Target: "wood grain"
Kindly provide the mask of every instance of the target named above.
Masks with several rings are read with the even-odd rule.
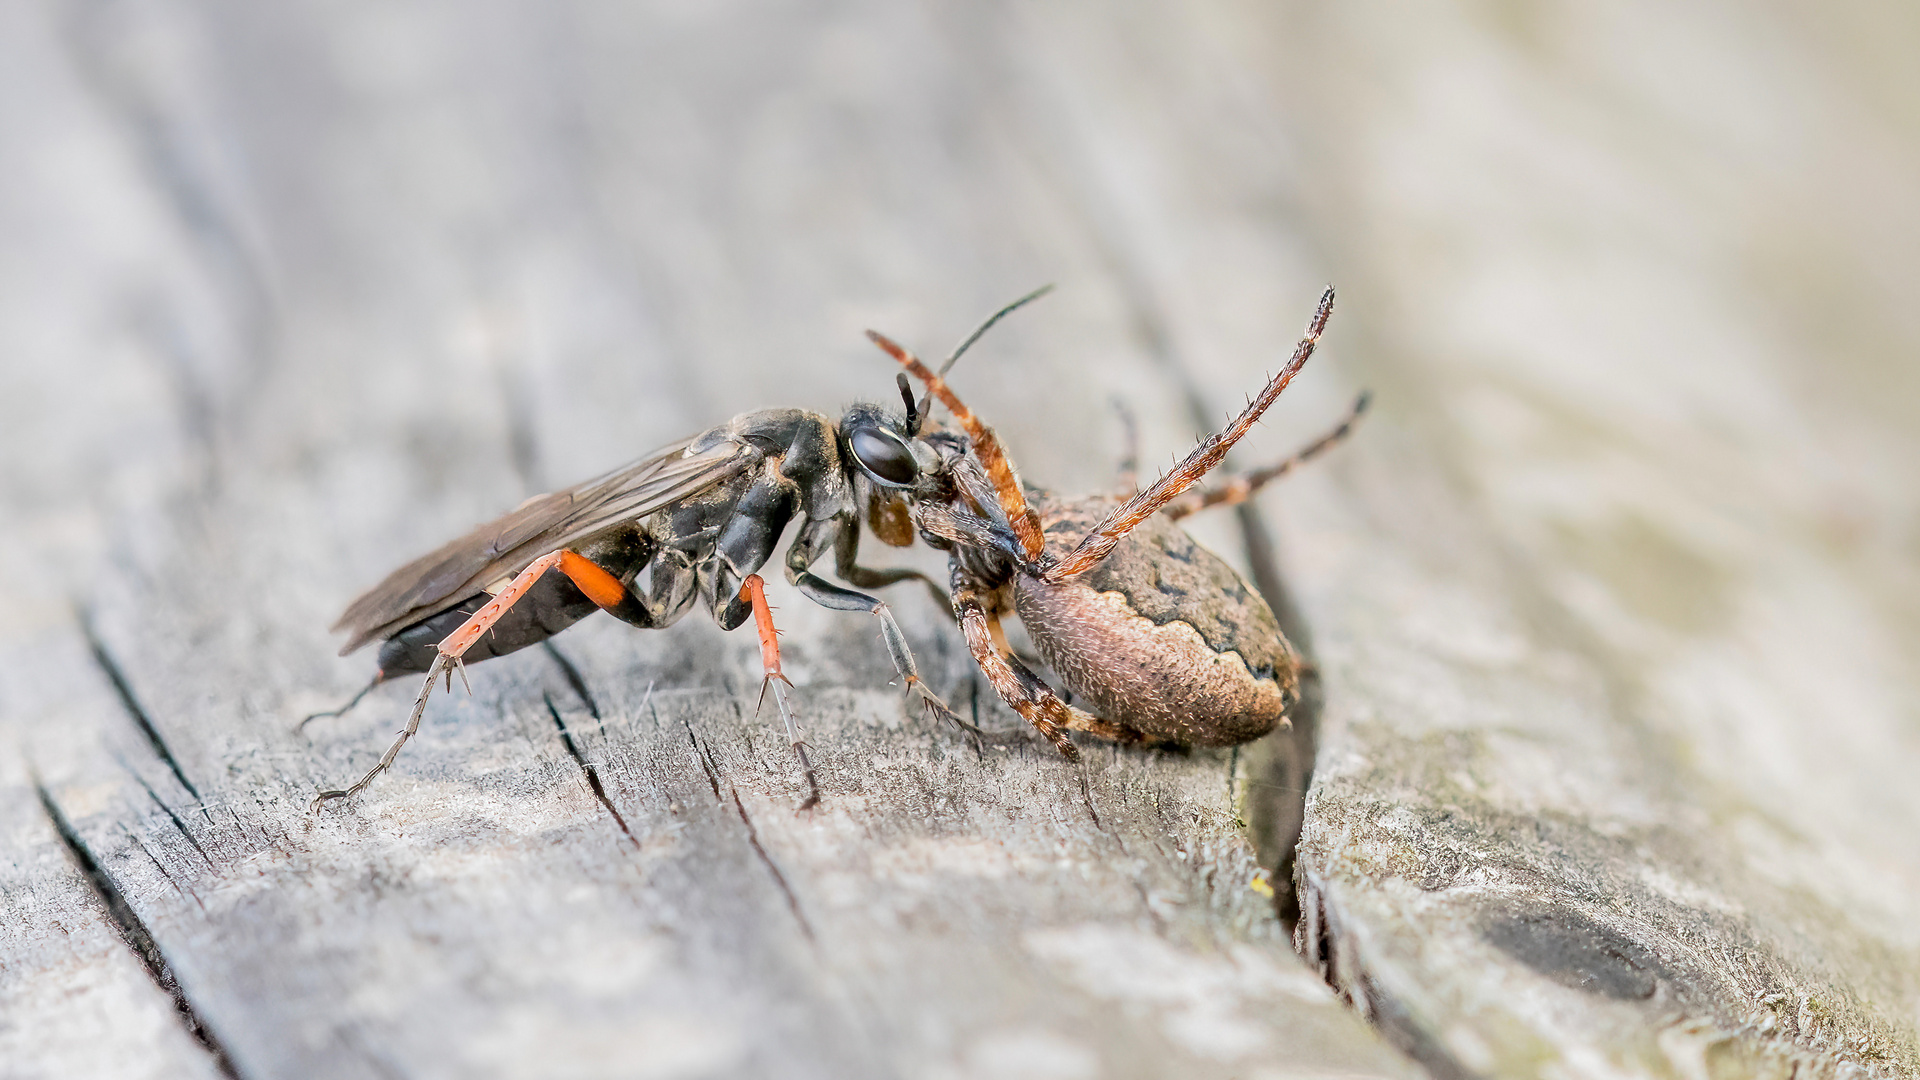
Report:
[[[123,0],[0,12],[0,305],[0,822],[0,1076],[164,1076],[1904,1076],[1920,1071],[1913,714],[1917,613],[1913,348],[1915,88],[1897,14],[1845,5],[1821,20],[1700,3],[1619,13],[1367,5],[690,5]],[[1109,485],[1121,449],[1110,396],[1136,410],[1149,473],[1266,381],[1329,279],[1342,297],[1321,352],[1235,459],[1277,460],[1336,419],[1361,384],[1378,404],[1354,441],[1248,512],[1191,518],[1194,533],[1252,570],[1318,659],[1325,723],[1233,753],[1151,754],[1095,745],[1071,768],[983,692],[947,619],[911,587],[890,598],[932,683],[1007,739],[978,744],[905,710],[873,625],[770,588],[827,799],[806,816],[778,725],[754,714],[756,645],[696,617],[658,634],[593,619],[541,650],[476,667],[474,696],[439,699],[394,770],[351,807],[311,816],[305,802],[374,761],[414,691],[397,685],[298,737],[294,721],[351,693],[371,661],[335,658],[324,628],[359,588],[480,519],[746,409],[890,399],[894,365],[863,341],[868,326],[936,355],[994,306],[1049,280],[1059,292],[995,330],[951,376],[1029,479],[1073,493]],[[1302,829],[1300,962],[1288,933],[1289,837]]]
[[[32,454],[56,423],[92,426],[18,504],[31,515],[17,567],[55,563],[55,576],[8,578],[33,616],[9,641],[6,713],[20,752],[6,789],[20,823],[5,993],[30,1017],[60,1010],[71,967],[170,1024],[10,1027],[8,1075],[113,1075],[112,1060],[140,1060],[155,1072],[274,1076],[764,1076],[1409,1075],[1409,1068],[1295,958],[1237,809],[1250,778],[1232,754],[1146,755],[1092,746],[1083,770],[1031,741],[987,695],[980,722],[1012,737],[980,746],[905,709],[870,619],[822,612],[776,584],[787,658],[828,798],[797,816],[797,778],[775,724],[754,714],[754,641],[695,620],[658,635],[591,624],[557,642],[587,696],[540,650],[475,669],[475,697],[440,701],[394,771],[352,806],[311,816],[306,800],[372,761],[412,692],[396,686],[298,738],[292,721],[350,692],[367,661],[335,661],[322,629],[345,600],[393,563],[536,490],[598,470],[739,410],[888,395],[893,367],[856,333],[876,325],[937,350],[988,306],[1049,277],[1076,282],[1048,318],[1009,328],[968,360],[967,384],[982,409],[1054,394],[1067,444],[1028,459],[1066,484],[1108,483],[1118,452],[1102,392],[1085,393],[1086,327],[1121,305],[1087,238],[1049,234],[1065,200],[990,113],[962,106],[988,79],[970,59],[1006,28],[941,12],[776,13],[769,22],[607,7],[284,8],[153,4],[22,15],[24,47],[74,83],[71,107],[118,159],[113,193],[153,236],[93,237],[153,295],[154,321],[113,318],[119,285],[104,266],[73,276],[79,312],[47,321],[99,325],[128,368],[171,389],[87,408],[107,345],[75,343],[42,419],[18,403],[8,453]],[[924,669],[964,708],[978,693],[956,634],[922,594],[894,598]],[[1169,383],[1111,322],[1112,388],[1138,400],[1157,451],[1189,437],[1140,390]],[[70,922],[92,936],[80,962],[47,951]],[[78,506],[92,512],[79,547],[59,527]],[[92,891],[68,865],[95,865]]]

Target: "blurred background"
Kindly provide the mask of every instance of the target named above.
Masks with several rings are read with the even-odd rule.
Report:
[[[12,5],[4,15],[0,283],[9,595],[64,598],[139,505],[235,467],[222,457],[270,424],[284,464],[351,457],[363,431],[412,424],[425,453],[506,487],[556,485],[748,407],[886,397],[890,372],[857,335],[869,323],[936,352],[991,306],[1044,280],[1062,290],[968,362],[966,392],[1018,442],[1027,473],[1066,490],[1098,485],[1117,439],[1105,402],[1118,394],[1171,430],[1195,427],[1166,389],[1169,364],[1207,387],[1221,416],[1292,341],[1322,282],[1342,288],[1334,351],[1268,426],[1297,432],[1360,383],[1377,387],[1391,423],[1414,430],[1453,486],[1513,542],[1566,572],[1552,591],[1623,648],[1724,625],[1754,588],[1804,630],[1822,611],[1792,566],[1819,566],[1867,607],[1838,620],[1912,655],[1915,448],[1920,75],[1909,61],[1920,17],[1901,4],[1764,5],[1270,4],[1099,5],[353,4],[306,6],[104,0]],[[363,380],[353,411],[254,408],[261,395],[297,395],[342,369]],[[513,409],[531,446],[460,446],[459,430]],[[491,513],[499,493],[467,483],[455,516]]]
[[[1330,282],[1341,296],[1322,353],[1240,453],[1246,463],[1281,456],[1328,425],[1363,386],[1377,405],[1347,456],[1264,504],[1329,676],[1327,782],[1386,792],[1380,747],[1462,731],[1512,743],[1448,774],[1519,814],[1568,814],[1609,835],[1672,827],[1699,844],[1650,856],[1669,898],[1754,920],[1770,979],[1838,979],[1879,1062],[1911,1062],[1920,1009],[1920,843],[1920,236],[1920,8],[1899,2],[1345,3],[874,3],[24,0],[0,6],[0,558],[0,700],[13,743],[40,746],[62,688],[33,674],[107,572],[164,580],[188,564],[230,570],[180,586],[207,603],[182,640],[237,655],[259,640],[307,659],[240,697],[269,714],[316,708],[363,676],[332,657],[325,623],[391,565],[509,506],[748,409],[892,399],[893,366],[863,341],[869,325],[936,356],[997,305],[1046,281],[1060,287],[967,355],[954,385],[1003,434],[1027,479],[1068,492],[1104,488],[1121,449],[1113,398],[1141,414],[1146,464],[1164,463],[1265,381]],[[1225,515],[1197,530],[1244,565],[1243,536]]]

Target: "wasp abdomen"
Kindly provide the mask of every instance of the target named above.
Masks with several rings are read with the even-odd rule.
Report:
[[[1023,576],[1013,585],[1016,610],[1043,658],[1091,712],[1153,738],[1198,745],[1234,745],[1260,737],[1280,725],[1295,688],[1297,661],[1267,603],[1236,571],[1169,521],[1154,519],[1140,525],[1095,569],[1058,585]],[[1104,517],[1114,500],[1098,498],[1041,506],[1049,548],[1057,555],[1069,550]]]

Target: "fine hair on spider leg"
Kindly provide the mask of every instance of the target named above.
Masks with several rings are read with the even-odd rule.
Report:
[[[1178,519],[1211,507],[1237,504],[1249,498],[1267,484],[1312,461],[1344,440],[1369,406],[1371,394],[1362,392],[1344,417],[1334,428],[1279,462],[1235,476],[1222,484],[1188,492],[1167,504],[1162,512],[1170,519]]]
[[[1304,335],[1289,360],[1237,417],[1221,432],[1204,438],[1190,455],[1148,488],[1114,510],[1067,557],[1045,571],[1046,579],[1057,582],[1096,567],[1126,534],[1202,478],[1223,459],[1230,448],[1251,429],[1268,407],[1277,399],[1310,358],[1329,319],[1335,296],[1333,287],[1326,288]]]

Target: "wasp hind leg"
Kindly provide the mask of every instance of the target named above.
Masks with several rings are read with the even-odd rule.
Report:
[[[385,672],[378,672],[375,677],[342,704],[334,709],[321,711],[309,714],[300,720],[294,729],[295,734],[303,734],[306,726],[313,720],[327,718],[337,718],[352,710],[367,694],[386,680]]]
[[[562,549],[538,558],[438,644],[432,664],[427,669],[424,684],[406,724],[377,764],[348,788],[318,792],[310,805],[311,810],[330,800],[349,799],[367,787],[382,772],[388,769],[402,748],[418,730],[427,703],[438,680],[445,678],[450,688],[454,670],[460,670],[464,682],[463,655],[477,644],[491,627],[533,588],[548,569],[558,569],[598,606],[631,623],[645,627],[657,625],[651,610],[611,573],[574,550]]]

